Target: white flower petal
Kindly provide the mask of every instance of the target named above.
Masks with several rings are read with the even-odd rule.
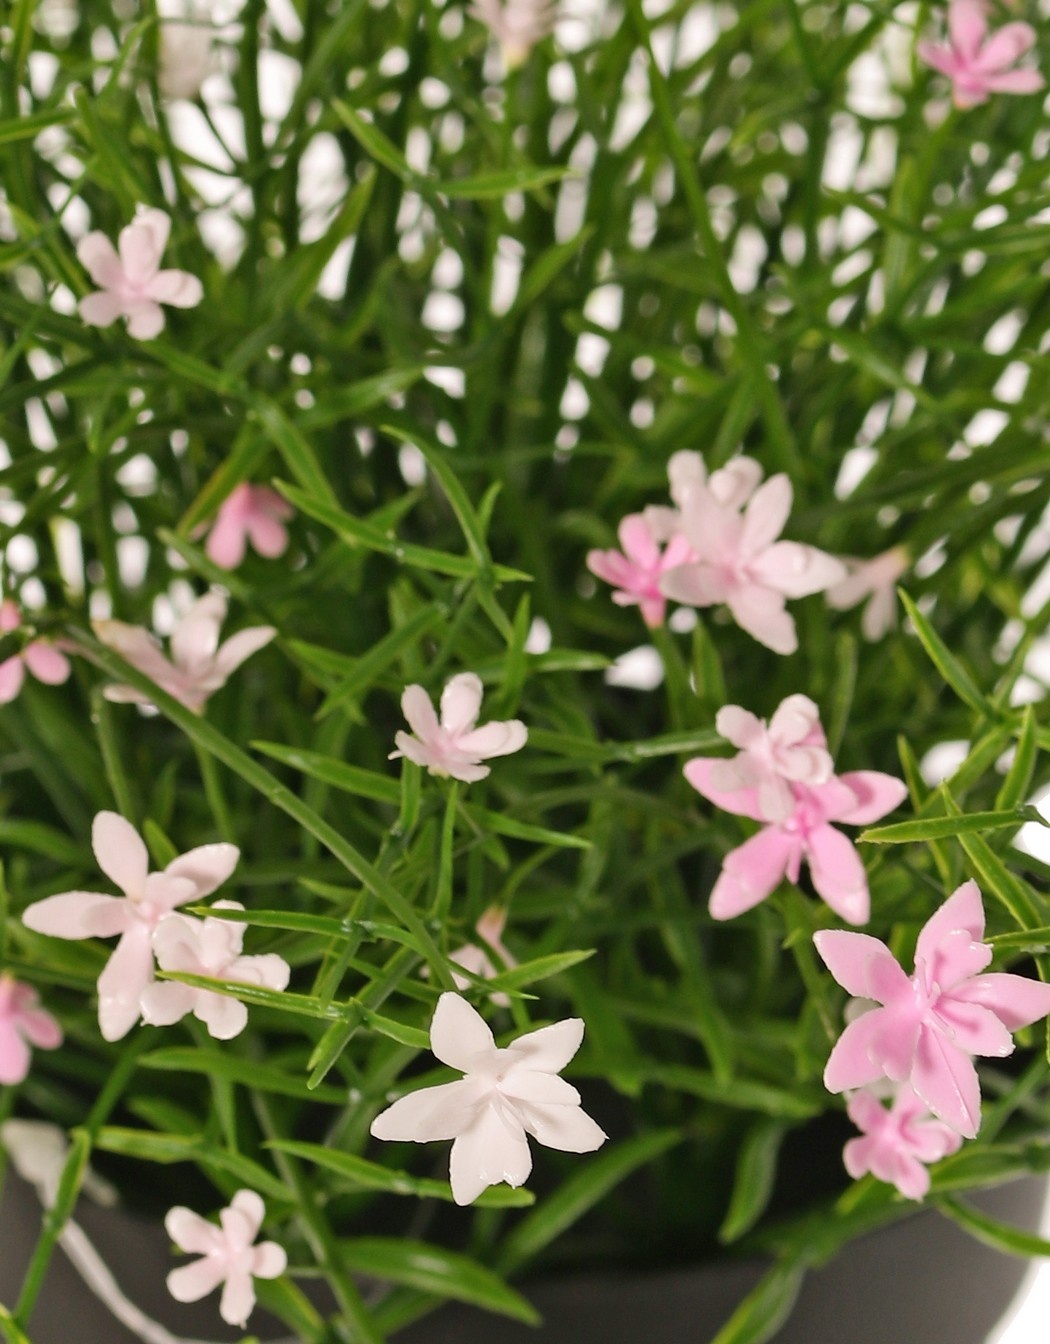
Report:
[[[526,1069],[552,1073],[559,1073],[577,1053],[584,1035],[584,1022],[580,1019],[573,1017],[519,1037],[509,1048],[514,1055],[521,1057],[522,1064]]]
[[[99,866],[103,873],[128,896],[136,898],[143,894],[149,866],[149,857],[145,844],[131,823],[117,813],[104,811],[96,814],[92,829],[92,847]]]
[[[457,737],[472,730],[477,720],[483,693],[482,681],[473,671],[455,675],[447,684],[442,692],[440,710],[441,726],[452,736]]]
[[[453,1145],[450,1162],[450,1176],[453,1198],[458,1205],[471,1204],[486,1187],[504,1182],[516,1187],[524,1183],[531,1171],[532,1159],[523,1128],[499,1114],[494,1106],[485,1108],[472,1125],[458,1137]]]
[[[372,1122],[370,1133],[380,1140],[425,1142],[454,1138],[472,1124],[484,1094],[475,1082],[463,1078],[451,1083],[423,1089],[401,1098],[377,1116]]]
[[[479,1058],[494,1052],[495,1044],[491,1031],[479,1013],[463,997],[451,992],[445,992],[440,996],[431,1025],[430,1034],[431,1048],[437,1059],[467,1074],[477,1065]]]
[[[578,1106],[538,1105],[525,1103],[519,1109],[525,1129],[544,1146],[561,1151],[582,1153],[593,1151],[602,1146],[607,1138],[600,1126]]]
[[[165,873],[170,876],[188,879],[194,883],[196,897],[201,898],[209,896],[230,877],[239,859],[240,852],[237,846],[226,843],[216,843],[198,847],[180,856],[167,866]]]

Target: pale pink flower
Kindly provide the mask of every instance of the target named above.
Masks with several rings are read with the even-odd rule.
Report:
[[[463,969],[481,978],[490,979],[519,964],[501,941],[508,913],[504,907],[492,906],[483,913],[475,927],[478,943],[469,943],[449,953],[449,960]],[[507,995],[497,991],[489,996],[496,1006],[507,1007],[510,1001]],[[453,980],[457,989],[464,990],[470,987],[470,980],[453,972]],[[499,966],[493,961],[492,952],[499,960]]]
[[[660,579],[665,572],[687,562],[693,558],[689,543],[680,535],[671,536],[664,550],[654,538],[649,524],[643,514],[631,514],[621,521],[618,531],[622,552],[614,550],[591,550],[586,557],[587,566],[596,576],[614,587],[612,601],[621,606],[638,605],[646,625],[652,629],[663,624],[667,601],[660,589]]]
[[[870,641],[877,641],[896,624],[896,585],[911,563],[907,549],[903,546],[896,546],[867,561],[843,557],[849,573],[847,578],[827,591],[824,599],[833,610],[847,610],[868,598],[861,620],[862,634]]]
[[[499,44],[506,69],[512,70],[524,63],[533,47],[550,33],[554,25],[556,10],[553,0],[473,0],[470,10],[471,14],[485,25]]]
[[[468,783],[487,777],[491,770],[479,762],[519,751],[527,741],[527,730],[519,720],[489,722],[478,729],[476,723],[483,693],[481,679],[475,673],[460,673],[447,682],[441,697],[441,716],[439,721],[429,696],[422,686],[414,684],[406,687],[401,699],[402,710],[415,737],[401,730],[394,735],[398,750],[390,754],[389,760],[405,756],[434,775],[448,776]]]
[[[275,558],[283,554],[288,544],[288,533],[283,523],[293,516],[294,510],[278,493],[269,487],[242,482],[237,485],[221,505],[205,546],[206,555],[216,564],[226,569],[234,569],[242,563],[249,542],[257,553],[266,558]]]
[[[18,981],[8,973],[0,973],[0,1085],[14,1085],[23,1081],[28,1073],[31,1060],[30,1045],[42,1049],[54,1049],[62,1044],[63,1033],[56,1019],[39,1005],[39,996],[32,986]]]
[[[557,1076],[578,1051],[585,1027],[580,1019],[569,1019],[521,1036],[504,1049],[496,1046],[492,1033],[477,1011],[456,993],[442,993],[431,1024],[431,1049],[438,1059],[465,1074],[460,1080],[409,1093],[377,1116],[371,1125],[372,1136],[384,1140],[424,1142],[453,1139],[450,1168],[452,1194],[457,1205],[471,1204],[488,1186],[504,1182],[519,1187],[531,1173],[532,1161],[527,1135],[556,1150],[581,1153],[596,1150],[607,1136],[581,1108],[581,1098],[574,1086]]]
[[[1010,1034],[1050,1013],[1050,985],[1012,974],[982,973],[992,960],[993,950],[982,941],[985,920],[980,891],[974,881],[967,881],[930,917],[917,938],[914,974],[908,977],[887,946],[869,935],[830,930],[816,932],[813,942],[834,977],[849,993],[878,1005],[849,1023],[830,1054],[823,1078],[830,1092],[840,1092],[866,1086],[882,1078],[909,1084],[935,1115],[964,1137],[974,1138],[980,1125],[980,1089],[973,1056],[1005,1057],[1015,1049]]]
[[[990,35],[984,0],[951,0],[948,10],[949,44],[945,46],[926,41],[920,42],[917,49],[920,59],[951,79],[955,106],[964,109],[983,103],[995,92],[1022,94],[1036,92],[1044,86],[1044,80],[1038,70],[1027,68],[1015,69],[1016,62],[1032,48],[1036,40],[1036,32],[1028,23],[1008,22]]]
[[[174,914],[160,921],[155,929],[152,941],[157,964],[164,971],[196,975],[281,991],[288,987],[290,966],[277,954],[241,955],[245,926],[238,922],[215,918],[200,919]],[[169,1026],[190,1012],[207,1026],[210,1036],[227,1041],[237,1035],[247,1026],[248,1014],[245,1004],[233,997],[173,981],[153,981],[141,994],[142,1020],[150,1025]],[[239,902],[219,901],[211,908],[244,910]]]
[[[277,632],[272,626],[252,627],[239,632],[220,645],[219,636],[227,608],[226,598],[216,590],[199,597],[182,618],[170,638],[170,659],[165,656],[158,641],[145,629],[114,620],[97,620],[92,623],[98,639],[151,679],[164,691],[196,713],[201,713],[209,697],[226,684],[229,677],[245,660],[272,640]],[[109,685],[104,692],[106,699],[120,703],[151,704],[150,697],[129,685]]]
[[[697,483],[704,484],[717,502],[725,507],[738,510],[744,507],[763,479],[763,469],[757,461],[745,455],[734,456],[725,466],[708,473],[701,454],[691,450],[681,450],[672,455],[668,463],[669,492],[675,507],[648,506],[644,514],[654,538],[661,542],[668,541],[681,531],[681,512],[688,488]]]
[[[63,684],[71,673],[70,661],[51,643],[44,639],[33,639],[21,650],[0,663],[0,704],[9,703],[16,698],[22,687],[27,668],[37,680],[49,685]],[[17,603],[6,598],[0,605],[0,634],[12,633],[22,627],[22,614]]]
[[[963,1142],[962,1137],[941,1120],[937,1119],[909,1085],[900,1085],[895,1090],[891,1105],[887,1108],[873,1089],[864,1089],[855,1093],[848,1102],[847,1114],[864,1135],[846,1142],[843,1156],[847,1171],[855,1180],[869,1172],[879,1180],[895,1186],[904,1197],[920,1201],[930,1189],[930,1176],[926,1166],[957,1151]]]
[[[759,808],[767,820],[785,820],[796,809],[791,783],[818,785],[827,781],[833,772],[833,760],[828,752],[817,705],[808,696],[797,694],[784,699],[768,724],[740,706],[727,705],[716,715],[715,726],[719,734],[741,749],[735,758],[713,762],[710,774],[711,784],[725,792],[749,788],[757,788]]]
[[[255,1304],[254,1278],[273,1279],[283,1274],[287,1266],[287,1254],[280,1245],[271,1241],[254,1244],[265,1215],[265,1206],[261,1197],[253,1191],[241,1188],[233,1197],[229,1206],[219,1212],[219,1227],[183,1206],[172,1207],[165,1219],[165,1227],[172,1240],[181,1251],[203,1257],[173,1270],[166,1279],[169,1292],[179,1302],[196,1301],[213,1291],[220,1283],[224,1285],[219,1310],[224,1322],[244,1329]]]
[[[37,932],[69,940],[120,935],[120,940],[98,979],[100,1032],[108,1042],[122,1038],[139,1019],[141,996],[154,977],[152,938],[158,924],[180,906],[208,896],[229,877],[240,855],[236,846],[224,843],[205,845],[180,856],[159,873],[149,873],[149,857],[145,844],[130,823],[118,814],[104,810],[95,817],[91,843],[100,869],[123,893],[122,897],[78,891],[50,896],[29,906],[22,915],[23,924]]]
[[[140,207],[133,221],[120,232],[118,244],[119,253],[102,231],[88,233],[77,246],[77,257],[99,289],[80,300],[79,311],[84,323],[107,328],[119,317],[126,317],[128,333],[136,339],[145,340],[155,338],[164,327],[163,304],[184,308],[194,307],[202,301],[203,289],[199,278],[180,270],[160,270],[160,261],[167,244],[171,226],[171,219],[163,210]]]
[[[203,82],[216,67],[214,45],[215,31],[206,8],[191,4],[186,9],[185,16],[167,19],[160,24],[158,38],[158,60],[157,81],[160,92],[168,99],[195,99],[200,93]]]
[[[804,859],[816,891],[841,918],[856,925],[867,922],[871,907],[865,868],[852,842],[832,825],[835,821],[858,826],[880,819],[906,797],[906,786],[894,777],[875,771],[848,772],[840,777],[829,773],[821,780],[825,767],[826,741],[812,702],[800,695],[784,702],[780,709],[787,709],[768,760],[763,754],[743,763],[743,775],[756,781],[738,788],[737,761],[695,757],[684,766],[685,777],[704,797],[725,810],[765,823],[762,830],[727,855],[710,898],[709,910],[714,919],[731,919],[765,900],[785,877],[797,884]],[[754,729],[744,711],[735,710],[727,726],[744,741]],[[784,771],[810,775],[808,782],[791,779]],[[791,799],[790,808],[785,814],[784,785]],[[727,772],[732,787],[724,787]]]
[[[777,540],[790,514],[793,495],[791,483],[783,473],[767,479],[741,506],[738,494],[726,502],[718,497],[708,481],[694,479],[682,490],[681,531],[694,552],[695,560],[665,573],[659,585],[665,597],[697,607],[725,604],[738,625],[776,653],[789,654],[798,648],[794,620],[785,610],[785,600],[822,591],[846,578],[846,568],[836,559],[808,545]]]

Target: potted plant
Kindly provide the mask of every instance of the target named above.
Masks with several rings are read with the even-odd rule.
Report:
[[[3,605],[0,609],[0,1064],[2,1148],[48,1209],[7,1251],[0,1330],[10,1344],[50,1344],[48,1271],[66,1255],[130,1336],[155,1341],[256,1331],[310,1342],[466,1337],[464,1320],[428,1316],[445,1300],[534,1325],[546,1307],[550,1341],[600,1328],[734,1344],[821,1337],[802,1285],[886,1264],[904,1306],[903,1263],[945,1296],[928,1258],[946,1230],[1024,1257],[1047,1249],[1031,1231],[1040,1188],[1009,1183],[1047,1168],[1049,919],[1032,802],[1047,781],[1045,438],[1042,123],[1036,30],[981,0],[913,10],[828,4],[642,5],[562,12],[533,2],[168,5],[17,0],[2,30]],[[97,1226],[83,1188],[121,1202],[160,1248],[141,1290]],[[987,1319],[952,1284],[951,1338],[980,1340],[1001,1304],[975,1267]],[[725,1273],[718,1309],[701,1325],[694,1303],[711,1297],[709,1265]],[[888,1315],[875,1339],[937,1335]],[[648,1303],[681,1293],[662,1327]]]

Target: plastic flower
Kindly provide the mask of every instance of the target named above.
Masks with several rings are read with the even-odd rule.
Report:
[[[716,721],[721,732],[729,728],[731,741],[746,743],[744,759],[694,758],[684,766],[685,777],[703,796],[724,810],[765,823],[762,830],[727,855],[708,904],[713,919],[731,919],[756,905],[770,895],[785,877],[797,884],[804,859],[816,891],[841,918],[856,925],[868,922],[870,899],[865,870],[853,843],[831,823],[870,824],[896,807],[907,794],[903,782],[883,772],[859,771],[837,776],[823,771],[830,760],[815,704],[804,696],[791,696],[782,703],[768,728],[735,705],[726,707]],[[785,789],[791,805],[785,812]],[[753,781],[738,787],[741,777]]]
[[[272,626],[253,627],[240,631],[220,645],[219,635],[227,609],[226,597],[212,590],[199,598],[181,619],[170,639],[170,659],[165,656],[158,641],[145,629],[113,620],[93,621],[93,629],[101,642],[111,648],[170,695],[195,712],[201,713],[209,697],[222,687],[240,664],[272,640],[277,632]],[[150,705],[150,697],[129,685],[109,685],[103,693],[109,701]]]
[[[466,782],[476,781],[489,776],[490,768],[479,763],[483,760],[510,754],[521,749],[527,741],[527,730],[520,720],[490,722],[479,728],[475,726],[483,693],[481,679],[475,673],[461,673],[451,679],[442,691],[439,721],[429,696],[422,686],[414,684],[406,687],[401,699],[402,710],[415,737],[401,730],[394,735],[398,750],[390,754],[389,760],[405,756],[434,775],[447,776]]]
[[[819,718],[819,709],[808,696],[797,694],[784,699],[768,724],[740,706],[729,705],[720,710],[715,721],[716,731],[742,750],[731,760],[713,762],[710,774],[711,784],[724,792],[753,787],[758,790],[758,806],[767,820],[787,819],[794,811],[795,799],[790,786],[792,782],[813,785],[823,784],[831,777],[833,766]]]
[[[99,289],[80,300],[79,311],[84,323],[107,328],[119,317],[126,317],[129,335],[144,341],[156,337],[165,325],[161,304],[184,308],[194,307],[202,301],[203,289],[199,279],[183,270],[159,270],[171,227],[170,217],[163,210],[140,207],[134,220],[120,232],[117,250],[102,232],[94,231],[86,235],[77,246],[77,257]]]
[[[216,564],[227,569],[234,569],[242,563],[249,542],[257,553],[266,558],[278,558],[288,546],[288,534],[283,522],[292,517],[294,510],[277,492],[266,486],[243,483],[237,485],[221,505],[205,546],[206,555]]]
[[[905,546],[896,546],[867,561],[845,559],[849,572],[847,578],[827,591],[825,597],[828,606],[835,610],[846,610],[868,598],[861,620],[862,634],[870,641],[876,641],[894,627],[896,620],[896,582],[910,566],[910,558]]]
[[[688,542],[680,535],[671,536],[664,551],[654,538],[649,524],[644,514],[631,514],[622,519],[618,531],[622,552],[614,550],[591,550],[586,557],[587,566],[596,576],[614,587],[613,601],[620,606],[638,605],[646,625],[652,629],[663,624],[667,601],[660,589],[660,579],[665,572],[691,560],[692,552]]]
[[[908,977],[886,945],[871,936],[843,931],[820,931],[813,936],[817,949],[833,976],[848,992],[878,1005],[850,1022],[832,1050],[823,1078],[831,1093],[864,1087],[883,1077],[909,1084],[934,1114],[965,1138],[975,1137],[980,1123],[980,1089],[973,1056],[1006,1057],[1015,1049],[1010,1034],[1050,1013],[1050,985],[1009,973],[983,973],[992,959],[992,949],[981,941],[985,920],[981,894],[975,882],[967,881],[926,922],[917,940],[914,973]]]
[[[470,10],[471,14],[485,25],[499,44],[506,69],[511,70],[521,65],[527,58],[532,48],[551,32],[555,18],[555,6],[551,0],[474,0]]]
[[[78,891],[50,896],[29,906],[22,915],[23,924],[36,932],[69,940],[120,935],[118,944],[98,979],[100,1032],[108,1042],[122,1038],[139,1018],[141,996],[154,977],[153,934],[159,923],[181,905],[207,897],[229,877],[240,855],[236,846],[224,843],[205,845],[178,857],[160,873],[150,873],[147,848],[133,826],[117,813],[103,811],[94,818],[91,843],[100,869],[123,893],[122,897]]]
[[[175,1245],[184,1252],[201,1255],[200,1259],[171,1271],[167,1277],[167,1288],[178,1302],[196,1301],[214,1290],[220,1283],[224,1285],[219,1308],[221,1316],[228,1324],[244,1328],[255,1304],[254,1278],[273,1279],[283,1274],[287,1266],[286,1251],[273,1241],[254,1244],[265,1214],[265,1206],[261,1197],[253,1191],[241,1189],[233,1197],[229,1206],[219,1212],[219,1227],[183,1206],[173,1207],[165,1217],[165,1228]]]
[[[945,46],[929,42],[920,42],[917,50],[921,60],[949,78],[952,82],[953,102],[962,110],[986,102],[991,94],[997,92],[1021,94],[1036,92],[1044,86],[1043,76],[1035,69],[1013,69],[1016,63],[1036,42],[1036,32],[1028,23],[1009,22],[990,35],[984,0],[951,0],[948,11],[949,44]]]
[[[163,970],[207,977],[284,991],[290,978],[290,966],[277,954],[241,955],[245,926],[237,922],[212,918],[200,919],[173,914],[157,924],[152,941],[158,966]],[[154,981],[141,993],[142,1020],[151,1025],[169,1026],[190,1012],[207,1026],[210,1036],[225,1040],[238,1035],[248,1023],[247,1005],[233,997],[173,981]],[[213,909],[244,910],[240,903],[220,900]]]
[[[488,979],[500,974],[503,969],[509,969],[517,965],[517,961],[501,941],[508,913],[504,907],[493,906],[486,910],[476,924],[475,931],[478,938],[485,946],[469,943],[449,953],[449,960],[474,975]],[[505,1007],[509,1005],[509,998],[505,993],[497,992],[490,995],[492,1002],[498,1006]],[[468,989],[471,983],[468,979],[453,972],[453,981],[458,989]],[[501,965],[495,965],[487,948],[497,955]]]
[[[27,668],[37,680],[49,685],[63,684],[71,673],[70,660],[52,644],[45,639],[33,639],[21,650],[0,663],[0,704],[14,701],[22,687]],[[10,598],[0,603],[0,634],[12,633],[22,627],[22,615],[18,604]]]
[[[926,1165],[958,1151],[963,1141],[962,1137],[941,1120],[937,1119],[910,1086],[899,1086],[889,1108],[885,1106],[873,1090],[865,1089],[853,1094],[847,1105],[847,1114],[864,1135],[846,1142],[843,1154],[846,1170],[855,1180],[869,1172],[881,1181],[894,1185],[905,1198],[921,1200],[930,1188],[930,1176]]]
[[[0,974],[0,1084],[13,1085],[22,1082],[28,1074],[31,1060],[30,1045],[42,1049],[54,1049],[62,1044],[63,1033],[56,1019],[39,1005],[39,996],[32,986],[18,981],[7,972]]]
[[[787,475],[779,474],[767,480],[741,506],[736,495],[727,502],[719,498],[708,480],[691,480],[682,491],[680,528],[696,559],[666,572],[660,582],[661,591],[670,599],[699,607],[725,604],[738,625],[771,650],[786,655],[798,649],[794,619],[785,611],[785,600],[819,592],[845,579],[846,571],[840,561],[812,547],[778,539],[790,512],[794,492]]]
[[[451,1189],[456,1204],[471,1204],[488,1186],[503,1182],[519,1187],[529,1176],[533,1162],[526,1135],[553,1149],[578,1153],[596,1150],[607,1136],[581,1108],[578,1091],[558,1075],[578,1051],[585,1027],[580,1019],[569,1019],[521,1036],[504,1049],[496,1046],[490,1029],[474,1008],[458,995],[448,991],[440,996],[430,1029],[431,1049],[438,1059],[465,1074],[462,1079],[409,1094],[375,1117],[370,1133],[378,1139],[424,1142],[453,1138],[450,1168]]]

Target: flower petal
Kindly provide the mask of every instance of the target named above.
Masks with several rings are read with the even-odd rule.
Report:
[[[785,655],[794,653],[798,646],[797,633],[793,617],[785,611],[784,594],[756,583],[736,587],[726,596],[726,603],[736,623],[757,641],[777,653]]]
[[[733,918],[747,911],[768,897],[784,878],[792,856],[798,849],[798,838],[787,834],[778,827],[769,826],[726,855],[721,873],[711,893],[708,909],[713,919],[722,920]]]
[[[544,1146],[560,1151],[580,1153],[594,1151],[603,1145],[608,1137],[596,1122],[577,1105],[548,1105],[526,1102],[518,1107],[526,1131]]]
[[[139,212],[131,223],[121,230],[118,243],[121,264],[126,279],[135,285],[140,285],[155,275],[159,267],[159,262],[167,243],[171,225],[170,216],[158,209],[147,209]]]
[[[92,848],[101,871],[128,896],[139,897],[143,893],[149,866],[148,852],[142,839],[132,824],[116,812],[104,811],[96,815],[92,828]]]
[[[196,600],[179,622],[171,636],[170,647],[176,666],[192,674],[198,674],[209,669],[217,653],[221,627],[227,613],[227,602],[222,594],[213,589]]]
[[[564,1069],[578,1051],[584,1036],[584,1022],[578,1018],[569,1018],[528,1033],[516,1039],[509,1048],[509,1053],[515,1056],[514,1073],[520,1068],[554,1074]]]
[[[220,1315],[226,1323],[244,1329],[256,1302],[256,1297],[251,1275],[246,1270],[233,1269],[228,1273],[220,1301]]]
[[[208,1256],[190,1264],[184,1265],[170,1272],[167,1277],[166,1282],[169,1293],[179,1302],[189,1302],[196,1301],[210,1293],[225,1279],[225,1265],[219,1256]]]
[[[440,724],[450,736],[457,738],[472,731],[477,720],[484,688],[480,679],[473,671],[456,675],[450,679],[442,692],[440,706]]]
[[[99,1027],[104,1039],[111,1042],[123,1038],[140,1017],[140,998],[147,985],[153,981],[153,957],[151,941],[151,929],[143,921],[137,921],[125,931],[98,980],[99,1008]]]
[[[911,993],[911,982],[888,947],[881,941],[869,935],[837,930],[822,930],[812,935],[815,947],[834,979],[851,995],[883,1003]]]
[[[149,1025],[164,1026],[172,1025],[193,1010],[197,990],[187,985],[172,981],[154,982],[145,987],[140,996],[140,1009],[143,1020]]]
[[[228,1207],[236,1213],[243,1221],[247,1245],[253,1242],[261,1227],[265,1214],[265,1203],[258,1193],[249,1189],[240,1189],[234,1195]]]
[[[165,320],[162,308],[151,300],[143,300],[126,306],[125,311],[128,320],[127,327],[129,335],[138,340],[152,340],[164,329]]]
[[[979,1005],[991,1011],[1011,1033],[1032,1024],[1050,1014],[1050,985],[1024,976],[1006,973],[986,973],[955,987],[951,998]]]
[[[18,696],[24,680],[25,668],[21,654],[15,654],[4,661],[0,666],[0,704],[10,703]]]
[[[458,1205],[471,1204],[486,1187],[505,1181],[512,1186],[521,1186],[531,1172],[532,1160],[524,1130],[520,1125],[501,1116],[493,1106],[486,1106],[468,1129],[458,1136],[452,1148],[450,1163],[450,1176],[453,1198]]]
[[[806,840],[806,853],[812,881],[817,892],[836,913],[846,922],[859,925],[867,923],[870,913],[870,899],[865,868],[853,843],[841,832],[828,824],[812,827]]]
[[[125,313],[125,305],[120,296],[107,290],[87,294],[78,301],[78,311],[81,318],[87,325],[104,328],[109,326]]]
[[[440,1061],[465,1073],[470,1072],[480,1058],[495,1052],[495,1044],[491,1030],[477,1011],[461,996],[452,992],[445,992],[440,996],[430,1027],[431,1050]]]
[[[196,897],[202,899],[210,895],[230,877],[239,859],[240,852],[237,846],[227,843],[215,843],[198,847],[180,856],[170,863],[164,871],[167,876],[187,879],[194,883]]]
[[[254,1277],[265,1279],[277,1278],[284,1273],[287,1267],[287,1255],[283,1247],[273,1241],[267,1241],[256,1246],[253,1251],[251,1272]]]
[[[430,697],[421,685],[413,684],[406,687],[402,694],[400,703],[402,712],[412,731],[420,741],[426,744],[432,743],[438,738],[440,727]]]
[[[277,633],[274,627],[262,626],[243,629],[226,640],[219,649],[215,661],[215,668],[224,681],[246,660],[273,640]]]
[[[123,269],[119,257],[110,240],[101,231],[94,231],[87,234],[79,243],[76,250],[77,259],[88,273],[95,284],[104,290],[118,287],[123,281]]]
[[[31,1062],[31,1052],[24,1038],[12,1022],[0,1019],[0,1084],[7,1086],[16,1085],[24,1080],[28,1074]]]
[[[833,819],[853,825],[865,825],[880,819],[901,804],[907,796],[907,786],[898,778],[882,772],[865,770],[846,773],[839,777],[841,783],[848,787],[856,796],[857,804],[845,813],[839,811]]]
[[[43,640],[36,640],[29,644],[24,651],[24,658],[27,666],[34,676],[44,684],[53,685],[63,684],[70,676],[71,666],[67,657],[57,648]]]
[[[848,1024],[831,1051],[823,1076],[824,1085],[832,1094],[867,1086],[885,1076],[875,1051],[885,1009],[873,1009]]]
[[[242,518],[220,509],[219,515],[209,533],[205,546],[205,553],[212,562],[225,569],[233,569],[239,566],[244,559],[246,547],[246,529]]]
[[[248,1021],[248,1010],[245,1004],[239,1000],[230,996],[205,990],[197,990],[193,1011],[196,1018],[207,1026],[208,1032],[213,1039],[224,1040],[232,1039],[238,1035],[246,1028]]]
[[[975,1138],[980,1125],[980,1092],[978,1076],[971,1057],[956,1047],[940,1033],[924,1026],[920,1031],[911,1080],[912,1086],[934,1114],[966,1138]]]
[[[976,882],[970,880],[960,885],[927,921],[917,939],[916,960],[922,960],[932,967],[936,966],[941,945],[950,933],[963,930],[973,942],[980,942],[984,936],[985,918],[981,894]]]
[[[196,276],[181,270],[170,269],[160,271],[149,281],[146,291],[148,297],[156,302],[185,309],[197,306],[203,300],[203,287],[201,282]]]
[[[947,17],[949,34],[952,46],[958,54],[972,61],[979,53],[988,28],[985,5],[985,0],[950,0]]]
[[[22,922],[35,932],[72,940],[93,937],[109,937],[123,932],[136,917],[126,898],[83,892],[68,892],[46,898],[31,905],[23,912]]]
[[[457,748],[469,756],[475,756],[486,759],[508,755],[521,749],[526,745],[528,734],[525,725],[519,720],[490,722],[460,737],[456,744]]]
[[[714,777],[726,763],[722,759],[701,757],[690,760],[683,768],[683,773],[688,782],[707,799],[721,809],[756,820],[768,820],[760,804],[757,788],[751,788],[724,790],[716,785]]]
[[[1033,27],[1026,22],[1017,21],[1007,23],[993,32],[981,48],[973,62],[974,71],[994,75],[1005,71],[1032,48],[1036,40],[1036,33]]]
[[[467,1129],[474,1120],[482,1094],[474,1082],[461,1079],[451,1083],[420,1089],[401,1098],[375,1117],[370,1128],[373,1137],[389,1141],[427,1142],[453,1138]]]
[[[767,480],[755,491],[746,507],[739,547],[742,556],[753,557],[770,547],[783,530],[791,509],[793,498],[793,489],[789,479],[784,473],[778,473]]]

